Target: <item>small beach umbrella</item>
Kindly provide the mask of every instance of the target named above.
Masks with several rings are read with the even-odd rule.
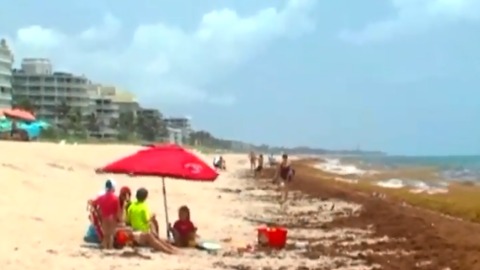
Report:
[[[217,172],[200,158],[191,152],[175,144],[164,144],[160,145],[153,145],[146,149],[141,150],[133,154],[120,159],[109,164],[102,168],[96,170],[97,173],[103,173],[126,174],[132,176],[157,176],[162,178],[164,206],[165,210],[165,217],[167,228],[169,221],[167,207],[167,202],[165,182],[165,178],[182,179],[194,181],[213,182],[218,176]]]
[[[3,111],[3,114],[8,117],[13,118],[19,119],[27,121],[33,121],[36,119],[34,115],[32,113],[25,110],[19,109],[8,109]]]

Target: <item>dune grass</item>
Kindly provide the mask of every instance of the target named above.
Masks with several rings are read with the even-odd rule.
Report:
[[[362,179],[355,184],[351,183],[347,183],[335,180],[337,176],[333,174],[327,173],[312,167],[313,161],[309,160],[297,161],[295,165],[304,174],[314,178],[319,181],[324,181],[330,184],[339,186],[364,193],[371,193],[375,192],[385,194],[388,198],[393,200],[407,203],[414,206],[419,207],[466,220],[480,223],[480,187],[458,183],[449,184],[449,193],[439,194],[413,193],[408,188],[392,189],[380,187],[372,183],[387,175],[380,175],[373,177]],[[424,171],[411,169],[403,173],[399,171],[394,172],[395,177],[390,176],[389,178],[401,178],[405,179],[414,174],[419,180],[424,178],[418,178],[422,172],[426,174],[428,180],[431,176],[431,170],[425,169]]]

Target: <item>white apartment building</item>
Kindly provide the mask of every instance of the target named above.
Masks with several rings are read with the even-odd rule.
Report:
[[[12,104],[12,67],[14,60],[13,54],[10,49],[5,39],[1,39],[0,42],[0,109],[10,108]]]
[[[127,112],[131,112],[136,113],[140,108],[139,104],[135,95],[127,91],[121,89],[116,86],[110,85],[102,85],[101,89],[99,90],[102,96],[109,97],[111,98],[113,102],[119,106],[119,112],[122,113]]]
[[[36,108],[37,118],[49,121],[54,124],[58,124],[61,120],[58,116],[58,108],[64,102],[73,109],[79,109],[85,116],[91,114],[93,102],[89,94],[89,81],[85,76],[62,72],[54,72],[52,64],[49,59],[41,58],[27,58],[22,60],[21,69],[13,70],[13,96],[16,98],[26,98],[32,101]]]
[[[119,105],[115,103],[112,98],[105,89],[107,87],[97,84],[93,84],[89,86],[89,93],[92,100],[93,112],[97,121],[99,129],[94,131],[90,131],[90,135],[94,137],[101,138],[112,138],[118,136],[118,129],[113,128],[112,122],[118,121],[119,115]]]
[[[176,132],[180,131],[182,140],[188,140],[192,131],[191,122],[190,118],[186,117],[167,117],[169,118],[164,118],[165,123],[168,128],[175,131]]]

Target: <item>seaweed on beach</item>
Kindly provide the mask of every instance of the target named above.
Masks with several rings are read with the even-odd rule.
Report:
[[[444,269],[461,270],[480,269],[480,226],[460,219],[456,219],[440,214],[445,213],[480,221],[480,202],[478,198],[479,192],[475,186],[471,191],[457,184],[450,187],[450,193],[432,196],[424,194],[415,194],[401,190],[386,190],[366,183],[352,184],[335,181],[334,175],[323,172],[313,168],[314,160],[293,161],[297,174],[289,187],[311,197],[326,201],[334,199],[352,202],[362,206],[361,210],[349,215],[339,216],[328,222],[313,224],[308,228],[326,231],[332,231],[342,229],[358,229],[370,231],[371,235],[363,240],[355,239],[333,239],[314,237],[296,240],[313,242],[303,256],[313,258],[324,255],[331,256],[339,255],[361,261],[378,269],[405,270],[418,269],[435,270]],[[262,179],[254,181],[266,183],[273,177],[273,169],[265,169]],[[299,218],[298,223],[289,225],[301,227],[305,219]],[[302,213],[309,216],[314,213]]]

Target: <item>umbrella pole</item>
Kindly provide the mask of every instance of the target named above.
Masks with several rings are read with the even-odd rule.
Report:
[[[162,177],[162,183],[163,187],[162,191],[163,193],[164,207],[165,215],[166,229],[166,233],[167,241],[169,238],[169,223],[168,210],[167,201],[166,192],[165,179],[166,178]]]

